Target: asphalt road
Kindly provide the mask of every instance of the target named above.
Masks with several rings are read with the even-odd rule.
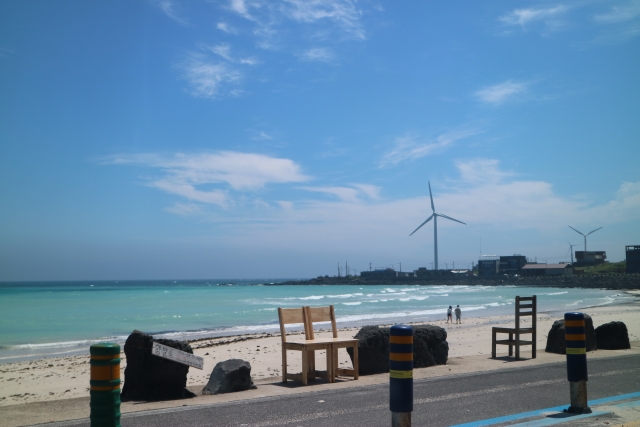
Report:
[[[206,406],[194,406],[128,414],[122,416],[122,427],[171,426],[245,426],[250,427],[283,426],[343,426],[390,427],[388,384],[322,392],[282,396]],[[512,362],[523,363],[523,368],[416,381],[414,385],[414,408],[412,419],[414,426],[448,426],[569,404],[569,387],[566,377],[565,363],[525,367],[524,362]],[[592,400],[640,391],[640,354],[589,361],[588,398]],[[56,426],[90,426],[88,419],[73,422],[55,423]]]

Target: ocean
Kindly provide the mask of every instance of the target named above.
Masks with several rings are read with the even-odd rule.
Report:
[[[134,328],[163,338],[192,339],[259,332],[275,332],[279,330],[277,308],[334,304],[339,326],[358,326],[370,324],[387,324],[445,319],[446,307],[460,305],[463,318],[512,314],[515,295],[538,295],[538,311],[570,311],[582,307],[604,305],[623,301],[629,297],[617,291],[571,288],[533,288],[510,286],[473,286],[436,284],[427,286],[409,285],[316,285],[270,286],[279,282],[274,280],[174,280],[168,281],[122,281],[78,282],[0,283],[0,363],[36,358],[86,353],[91,344],[103,341],[124,342]]]

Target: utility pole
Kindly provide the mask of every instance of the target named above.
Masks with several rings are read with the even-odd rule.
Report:
[[[348,277],[349,275],[348,263],[349,262],[345,261],[345,268],[346,276],[344,277]]]
[[[341,277],[341,274],[340,265],[338,262],[338,277]]]
[[[402,272],[401,263],[400,261],[399,266],[399,271]]]
[[[371,262],[369,263],[370,271],[372,271],[372,263]]]

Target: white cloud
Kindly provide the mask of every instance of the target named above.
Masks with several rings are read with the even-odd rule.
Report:
[[[301,56],[303,60],[308,61],[331,62],[334,58],[334,54],[331,49],[325,48],[312,48],[305,51]]]
[[[594,42],[607,44],[623,42],[634,37],[640,36],[640,0],[635,0],[616,6],[612,7],[610,11],[606,13],[593,16],[594,20],[600,27],[601,32]]]
[[[508,81],[481,89],[473,94],[483,102],[495,105],[500,105],[516,96],[527,92],[529,84],[521,82],[515,82],[509,79]]]
[[[235,34],[237,31],[231,26],[228,23],[224,22],[219,22],[216,24],[216,28],[226,33]]]
[[[499,16],[499,21],[506,25],[519,25],[523,30],[526,25],[537,21],[541,21],[549,24],[553,24],[553,19],[557,19],[561,15],[568,11],[569,8],[563,5],[559,5],[551,8],[541,8],[537,9],[533,8],[521,9],[516,9],[500,17]]]
[[[200,54],[191,54],[189,59],[182,66],[184,76],[191,88],[191,92],[193,96],[213,99],[225,96],[236,96],[242,93],[236,88],[242,78],[242,74],[225,63],[214,62],[205,56]]]
[[[455,261],[477,259],[476,249],[469,249],[471,236],[474,246],[480,233],[486,233],[494,237],[488,241],[500,242],[517,232],[534,240],[546,241],[548,247],[560,242],[564,254],[565,248],[563,235],[569,237],[571,232],[566,225],[598,227],[640,220],[640,182],[622,184],[617,193],[604,203],[595,203],[578,196],[559,195],[550,183],[540,180],[518,180],[515,174],[501,170],[499,162],[493,159],[472,159],[458,164],[462,179],[452,182],[431,181],[436,209],[469,224],[465,227],[445,220],[438,224],[442,235],[441,261],[445,259],[447,247],[456,249]],[[404,199],[362,202],[349,187],[319,187],[314,190],[337,196],[337,201],[315,200],[298,201],[272,213],[268,227],[264,226],[265,217],[261,215],[254,219],[242,218],[238,224],[243,233],[234,233],[230,239],[241,248],[250,243],[253,247],[261,245],[274,250],[279,249],[307,252],[312,245],[314,251],[335,254],[362,254],[381,253],[385,258],[402,256],[404,261],[414,256],[415,250],[425,253],[425,238],[432,244],[431,237],[409,238],[409,233],[431,213],[428,191],[423,196]],[[532,246],[526,240],[518,244],[523,251]],[[528,256],[541,255],[541,252],[524,252]],[[500,246],[496,251],[511,250]]]
[[[223,151],[218,153],[178,154],[171,156],[156,154],[142,154],[111,157],[105,163],[111,164],[135,164],[157,169],[163,171],[163,176],[150,181],[148,185],[174,195],[178,195],[192,201],[223,206],[230,205],[229,188],[210,188],[223,184],[236,191],[254,191],[271,184],[296,183],[307,181],[309,177],[303,174],[297,164],[289,159],[272,157],[260,154]]]
[[[272,136],[263,131],[259,131],[261,132],[257,132],[251,139],[257,141],[272,140],[273,138]]]
[[[472,159],[474,160],[460,161],[456,161],[455,165],[456,165],[462,181],[465,182],[474,184],[487,183],[496,183],[502,181],[503,179],[514,175],[515,174],[500,170],[499,165],[499,161],[494,159]]]
[[[246,3],[245,0],[230,0],[229,8],[233,11],[248,19],[252,18],[251,17],[248,12],[248,8]]]
[[[227,44],[220,44],[218,45],[209,47],[209,50],[227,60],[231,60],[230,50],[231,50],[230,46]]]
[[[312,23],[325,20],[330,21],[336,24],[351,37],[358,39],[365,39],[365,32],[360,22],[362,12],[355,6],[355,2],[348,0],[284,0],[290,6],[283,10],[291,19],[306,23]]]
[[[170,0],[151,0],[157,6],[170,18],[176,22],[182,25],[189,25],[188,21],[177,13],[175,4]]]
[[[459,140],[467,138],[477,134],[478,130],[460,130],[439,135],[435,140],[430,140],[426,142],[419,142],[415,136],[411,135],[396,138],[394,142],[394,148],[390,151],[384,154],[379,163],[379,167],[386,167],[393,166],[405,161],[413,160],[441,152]]]
[[[231,52],[231,45],[224,43],[213,46],[205,46],[204,49],[208,50],[215,54],[232,63],[238,63],[248,65],[255,65],[259,63],[257,59],[253,57],[241,58],[235,57]]]
[[[380,188],[374,185],[362,184],[352,184],[352,187],[340,187],[336,186],[330,187],[298,187],[306,191],[323,193],[333,195],[343,201],[350,202],[357,202],[361,200],[360,196],[364,195],[371,199],[379,199]]]
[[[367,184],[357,184],[355,183],[351,185],[358,189],[368,196],[369,198],[374,199],[380,199],[380,192],[381,188],[378,186]]]
[[[360,20],[362,13],[356,6],[355,2],[351,0],[286,0],[279,2],[274,1],[258,0],[247,1],[243,0],[231,0],[228,4],[227,9],[254,23],[257,27],[252,32],[262,40],[258,44],[268,49],[273,47],[272,39],[280,33],[279,28],[283,21],[289,20],[305,24],[314,25],[316,30],[314,37],[322,34],[324,38],[331,33],[339,35],[343,39],[349,39],[364,40],[366,33]]]
[[[634,0],[622,5],[617,6],[613,6],[611,10],[607,13],[593,16],[595,21],[602,24],[609,24],[622,23],[637,19],[640,15],[640,0]]]

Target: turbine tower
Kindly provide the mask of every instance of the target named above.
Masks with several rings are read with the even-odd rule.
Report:
[[[600,227],[586,234],[586,235],[581,232],[570,226],[568,227],[570,228],[578,233],[584,237],[584,251],[586,254],[587,250],[587,236],[597,231],[604,227]]]
[[[434,253],[435,261],[434,265],[436,270],[438,270],[438,255],[437,232],[437,217],[441,217],[466,225],[466,223],[455,219],[440,213],[437,213],[435,210],[430,183],[429,181],[429,188],[431,204],[432,211],[432,215],[428,218],[418,227],[409,235],[412,235],[432,219],[434,223]]]
[[[574,263],[573,258],[573,247],[576,246],[580,246],[577,244],[571,244],[567,239],[567,243],[568,242],[570,246],[571,258],[571,264],[573,264]]]

